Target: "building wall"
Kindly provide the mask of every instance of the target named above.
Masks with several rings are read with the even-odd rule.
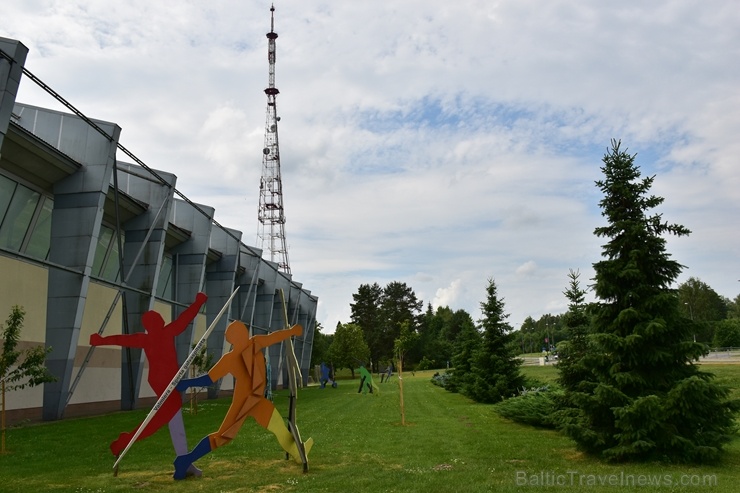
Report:
[[[45,339],[46,301],[46,269],[30,263],[0,256],[0,310],[0,322],[4,326],[13,306],[18,305],[26,312],[19,347],[22,350],[43,344]],[[42,387],[36,387],[19,390],[6,394],[6,410],[41,407]]]
[[[19,304],[26,312],[24,319],[23,336],[23,342],[41,343],[45,342],[46,297],[47,273],[44,267],[20,260],[0,256],[0,302],[0,322],[3,326],[13,306]]]
[[[41,345],[53,348],[46,362],[59,381],[7,394],[8,423],[28,419],[54,419],[151,405],[156,397],[147,382],[148,368],[146,358],[135,350],[129,353],[117,346],[99,347],[90,352],[90,335],[99,331],[111,311],[102,335],[122,334],[123,320],[128,320],[129,333],[142,331],[141,314],[153,309],[169,322],[193,302],[196,291],[205,291],[210,298],[191,326],[176,342],[181,362],[212,322],[215,327],[207,342],[214,363],[229,347],[222,335],[229,320],[240,318],[260,334],[284,328],[279,290],[284,291],[291,321],[304,325],[304,335],[296,340],[298,360],[307,381],[318,299],[288,275],[277,271],[277,265],[261,258],[261,250],[241,244],[241,232],[217,227],[212,220],[214,208],[173,197],[176,175],[118,161],[116,143],[120,128],[114,123],[97,121],[93,123],[111,133],[104,137],[79,115],[20,104],[14,100],[27,49],[17,41],[0,38],[0,48],[13,62],[0,55],[0,322],[4,322],[13,305],[21,305],[26,311],[20,349]],[[284,371],[280,348],[271,348],[272,388]],[[216,324],[214,318],[234,288],[242,288],[226,316]],[[219,388],[226,392],[233,388],[233,378],[226,377]],[[120,265],[116,231],[120,231],[124,265]],[[110,310],[119,294],[126,293],[127,311],[120,301]],[[118,173],[122,189],[112,189],[114,173]],[[137,388],[133,398],[123,387]],[[75,388],[67,405],[66,398],[71,388]],[[79,371],[90,354],[84,372]]]
[[[18,284],[0,281],[0,313],[7,315],[15,304],[20,305],[26,311],[19,349],[25,349],[44,344],[44,326],[46,311],[45,300],[46,268],[0,256],[0,271],[4,274],[3,278],[24,280]],[[121,392],[121,369],[122,348],[115,346],[100,346],[94,350],[70,401],[70,405],[104,401],[119,401]],[[91,283],[85,310],[80,338],[75,353],[73,376],[77,375],[88,353],[90,335],[99,331],[118,290],[100,283]],[[7,395],[6,410],[12,410],[42,407],[43,389],[39,386],[14,391]],[[122,307],[118,302],[103,332],[103,336],[121,333]],[[172,304],[157,300],[154,309],[161,314],[166,323],[171,321]],[[148,365],[145,361],[142,386],[139,394],[141,398],[157,397],[147,382]],[[202,336],[206,329],[205,314],[199,314],[195,321],[197,337]]]

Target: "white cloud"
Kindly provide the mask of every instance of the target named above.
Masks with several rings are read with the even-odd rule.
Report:
[[[659,213],[694,230],[692,237],[668,240],[675,258],[724,296],[734,297],[740,289],[738,240],[740,125],[740,11],[732,0],[718,0],[707,5],[686,0],[603,2],[502,0],[339,2],[283,0],[276,7],[278,108],[287,224],[286,233],[294,276],[321,299],[317,317],[328,330],[349,319],[349,304],[360,283],[406,281],[426,303],[446,300],[478,317],[488,277],[494,278],[515,326],[530,316],[565,310],[563,295],[569,268],[580,269],[587,284],[602,241],[591,234],[603,221],[598,209],[599,162],[611,138],[621,138],[648,176],[657,172],[654,192],[667,198]],[[25,66],[90,117],[116,122],[122,127],[122,143],[151,167],[176,173],[178,189],[196,202],[215,206],[219,223],[243,231],[247,243],[255,237],[267,84],[266,33],[269,29],[269,2],[225,0],[208,3],[185,0],[175,10],[167,3],[140,0],[112,3],[100,0],[46,1],[8,0],[3,5],[2,36],[19,39],[31,49]],[[27,80],[22,81],[19,101],[57,108],[58,104]]]
[[[448,287],[437,289],[434,299],[431,304],[435,308],[449,306],[455,308],[461,285],[461,279],[455,279],[450,283]]]
[[[516,270],[516,274],[521,275],[527,276],[531,276],[537,272],[537,266],[536,262],[530,260],[519,266]]]

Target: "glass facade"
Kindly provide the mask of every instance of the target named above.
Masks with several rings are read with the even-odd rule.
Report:
[[[21,253],[40,260],[48,259],[50,246],[53,199],[31,189],[4,175],[0,175],[0,248],[10,251]],[[96,248],[92,269],[92,276],[116,283],[122,280],[119,263],[119,245],[114,228],[102,224]],[[156,288],[156,297],[168,300],[174,300],[174,266],[172,254],[164,254]],[[123,236],[120,243],[126,240]]]
[[[92,268],[92,275],[96,276],[109,281],[114,282],[121,281],[118,243],[114,229],[102,224],[99,236]]]
[[[21,253],[45,261],[49,255],[51,232],[51,221],[53,205],[53,199],[45,196],[5,176],[0,175],[0,248]],[[99,236],[91,275],[113,282],[121,280],[119,265],[118,244],[113,228],[103,225]]]
[[[41,197],[42,203],[34,227],[31,229],[28,242],[25,248],[25,253],[33,257],[41,259],[47,259],[50,247],[51,227],[51,218],[53,206],[53,200],[47,197]]]
[[[23,185],[0,174],[0,247],[12,251],[24,253],[42,259],[46,259],[49,250],[50,232],[51,200]],[[46,234],[42,231],[46,227]]]
[[[9,179],[2,175],[0,175],[0,226],[2,223],[4,218],[16,187],[16,182]]]
[[[163,258],[158,280],[156,292],[156,296],[163,299],[174,300],[174,284],[173,279],[174,275],[173,262],[173,257],[169,254],[165,254]]]

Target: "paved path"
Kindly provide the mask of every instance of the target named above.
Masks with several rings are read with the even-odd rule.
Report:
[[[723,351],[721,352],[711,352],[705,357],[700,359],[700,362],[713,363],[740,363],[740,352],[736,351]]]
[[[700,359],[700,363],[715,364],[740,364],[740,351],[722,351],[718,352],[710,352],[707,356]],[[527,356],[521,358],[524,366],[536,366],[540,365],[539,358]],[[545,363],[545,365],[552,365],[555,361],[551,360]]]

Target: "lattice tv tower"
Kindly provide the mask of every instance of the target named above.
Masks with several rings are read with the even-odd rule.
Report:
[[[269,85],[264,91],[267,96],[267,102],[265,136],[263,154],[258,217],[258,237],[263,253],[268,250],[270,254],[270,260],[277,263],[280,270],[290,275],[290,270],[285,235],[285,223],[278,137],[278,123],[281,118],[277,116],[276,99],[279,91],[275,86],[276,41],[278,34],[274,32],[274,13],[275,9],[273,4],[270,9],[271,13],[271,31],[265,35],[268,39]]]

